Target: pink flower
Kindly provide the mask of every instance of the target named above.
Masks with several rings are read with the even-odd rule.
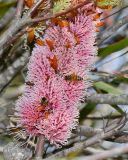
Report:
[[[77,126],[79,113],[77,108],[75,107],[77,106],[69,105],[69,100],[67,100],[64,93],[62,87],[64,86],[59,87],[60,83],[59,82],[59,78],[58,80],[50,78],[48,85],[47,83],[47,88],[40,84],[35,86],[33,92],[25,92],[23,96],[22,95],[18,101],[17,100],[16,108],[17,114],[16,114],[20,119],[18,124],[22,126],[26,129],[27,133],[32,135],[33,136],[37,136],[41,134],[45,136],[51,143],[56,144],[57,147],[61,145],[66,143],[71,134],[71,130],[75,128]],[[48,103],[46,107],[41,106],[41,100],[43,97],[47,97]]]
[[[45,39],[49,39],[54,42],[54,48],[53,52],[56,54],[58,61],[59,64],[58,69],[62,74],[67,75],[74,73],[78,75],[83,77],[85,76],[86,78],[86,73],[91,69],[93,62],[94,64],[95,57],[97,53],[97,47],[93,45],[95,45],[95,35],[96,37],[95,31],[95,27],[92,16],[87,16],[84,14],[79,14],[73,21],[69,22],[69,26],[63,27],[63,28],[58,26],[49,28],[46,32],[45,37]]]
[[[20,118],[20,123],[32,134],[39,134],[38,130],[36,128],[37,125],[40,121],[45,119],[45,113],[48,113],[56,109],[61,110],[61,108],[65,108],[69,106],[69,105],[67,102],[67,100],[64,93],[64,84],[61,78],[54,77],[50,77],[50,79],[46,82],[38,82],[38,84],[35,84],[31,90],[31,86],[30,89],[26,88],[24,93],[23,96],[20,97],[16,104],[16,108],[17,114]],[[44,99],[47,103],[48,104],[43,104],[46,102],[42,102],[42,98],[46,98]]]
[[[87,94],[87,89],[91,84],[87,79],[87,75],[93,64],[97,51],[97,47],[95,47],[95,27],[91,16],[86,16],[86,14],[80,14],[73,20],[68,22],[68,25],[62,27],[58,25],[50,27],[46,32],[44,38],[45,46],[36,46],[33,51],[28,66],[28,74],[26,80],[26,87],[22,97],[21,96],[17,102],[16,107],[17,114],[19,118],[19,124],[23,126],[29,134],[36,136],[40,134],[44,135],[50,142],[58,146],[66,143],[71,134],[72,129],[76,127],[78,121],[78,117],[79,113],[77,108],[80,102],[84,100],[84,98]]]
[[[61,110],[57,110],[53,111],[53,112],[49,117],[49,118],[44,121],[44,120],[41,121],[37,127],[39,130],[40,134],[42,134],[46,136],[46,137],[51,143],[56,144],[57,147],[61,145],[65,145],[67,142],[68,138],[70,138],[72,129],[75,129],[78,123],[78,117],[79,113],[76,107],[71,106],[71,107],[64,108]]]
[[[39,81],[44,82],[48,79],[51,74],[54,74],[54,70],[50,67],[50,64],[48,58],[51,53],[49,50],[50,49],[46,46],[44,46],[42,47],[37,45],[33,50],[32,55],[30,58],[30,60],[28,66],[28,75],[26,79],[28,79],[25,81],[30,81],[36,83],[36,82],[38,83]]]
[[[27,133],[28,133],[34,136],[35,135],[39,135],[38,130],[36,127],[37,124],[40,118],[39,111],[38,113],[35,109],[35,107],[32,102],[29,96],[24,96],[24,95],[20,97],[16,104],[15,111],[16,109],[16,111],[15,115],[19,117],[19,122],[18,126],[19,125],[26,129]]]

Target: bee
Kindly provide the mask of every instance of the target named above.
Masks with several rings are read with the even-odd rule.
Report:
[[[42,97],[44,98],[41,98],[41,105],[40,105],[35,108],[37,112],[45,112],[46,108],[47,105],[48,107],[48,99],[46,97]]]
[[[74,73],[70,75],[66,75],[65,78],[66,81],[82,81],[83,79],[83,78],[79,76]]]
[[[31,87],[34,86],[34,83],[29,81],[27,81],[26,84],[27,85]]]
[[[41,105],[36,107],[35,106],[35,110],[38,112],[44,112],[45,111],[45,107]]]

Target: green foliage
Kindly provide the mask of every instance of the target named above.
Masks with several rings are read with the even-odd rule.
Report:
[[[96,104],[92,103],[88,103],[88,104],[84,106],[82,110],[80,112],[80,117],[79,121],[82,122],[86,117],[88,115],[95,109]]]
[[[103,58],[111,54],[112,53],[116,52],[122,49],[123,49],[128,46],[128,38],[124,38],[126,39],[120,40],[120,41],[115,43],[111,45],[108,45],[108,46],[104,48],[100,48],[98,54],[101,58]]]
[[[108,93],[116,95],[120,95],[123,94],[123,91],[115,87],[114,87],[111,85],[104,82],[99,81],[101,82],[96,82],[94,85],[95,88],[96,86],[96,89],[99,89]]]
[[[16,0],[14,0],[10,2],[4,1],[0,2],[0,18],[6,13],[8,9],[16,4]]]
[[[125,115],[125,112],[121,109],[122,108],[116,105],[112,105],[112,109],[113,108],[122,115]]]
[[[121,4],[121,0],[100,0],[102,1],[97,0],[97,3],[98,7],[103,8],[111,6],[113,7]]]
[[[55,14],[63,11],[68,8],[70,4],[70,0],[58,0],[58,1],[54,3],[53,12]]]

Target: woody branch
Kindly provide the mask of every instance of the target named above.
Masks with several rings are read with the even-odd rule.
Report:
[[[17,32],[21,29],[23,29],[25,27],[33,25],[33,24],[38,22],[45,21],[52,18],[64,15],[83,6],[88,3],[92,1],[90,0],[88,0],[78,5],[63,12],[50,16],[45,16],[45,15],[41,17],[37,17],[33,19],[31,18],[31,14],[38,8],[43,1],[44,0],[41,0],[33,6],[26,16],[23,16],[20,20],[16,20],[15,23],[12,24],[6,32],[1,38],[0,43],[0,48],[3,49],[6,47],[8,47],[12,42],[11,40],[14,35],[14,37],[16,36],[17,38],[13,38],[13,39],[17,39],[18,38],[22,35],[26,32],[22,32],[22,34],[18,33],[20,35],[18,36],[17,37]],[[26,31],[27,33],[27,28]]]
[[[126,123],[126,119],[124,118],[121,119],[117,121],[114,121],[109,125],[105,128],[106,129],[96,134],[87,140],[86,140],[82,142],[77,143],[72,147],[68,149],[63,150],[55,154],[54,155],[47,158],[46,159],[46,160],[50,160],[55,158],[57,157],[61,157],[66,156],[73,152],[78,152],[78,151],[80,152],[87,147],[98,143],[102,142],[102,140],[106,139],[113,136],[119,132],[121,128],[123,128]]]

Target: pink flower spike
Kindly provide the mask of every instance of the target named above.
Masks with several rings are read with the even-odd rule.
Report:
[[[95,45],[95,25],[92,16],[81,12],[72,20],[68,21],[69,25],[64,27],[56,26],[51,26],[47,29],[45,34],[43,38],[44,46],[36,45],[32,53],[28,66],[28,74],[27,74],[25,90],[23,94],[19,99],[16,104],[16,111],[19,118],[19,124],[24,127],[27,133],[35,136],[42,135],[52,143],[58,147],[67,143],[68,139],[71,135],[72,130],[77,126],[79,113],[78,111],[78,107],[81,102],[88,95],[87,90],[91,85],[91,83],[88,79],[88,73],[92,68],[97,52],[97,48]]]

